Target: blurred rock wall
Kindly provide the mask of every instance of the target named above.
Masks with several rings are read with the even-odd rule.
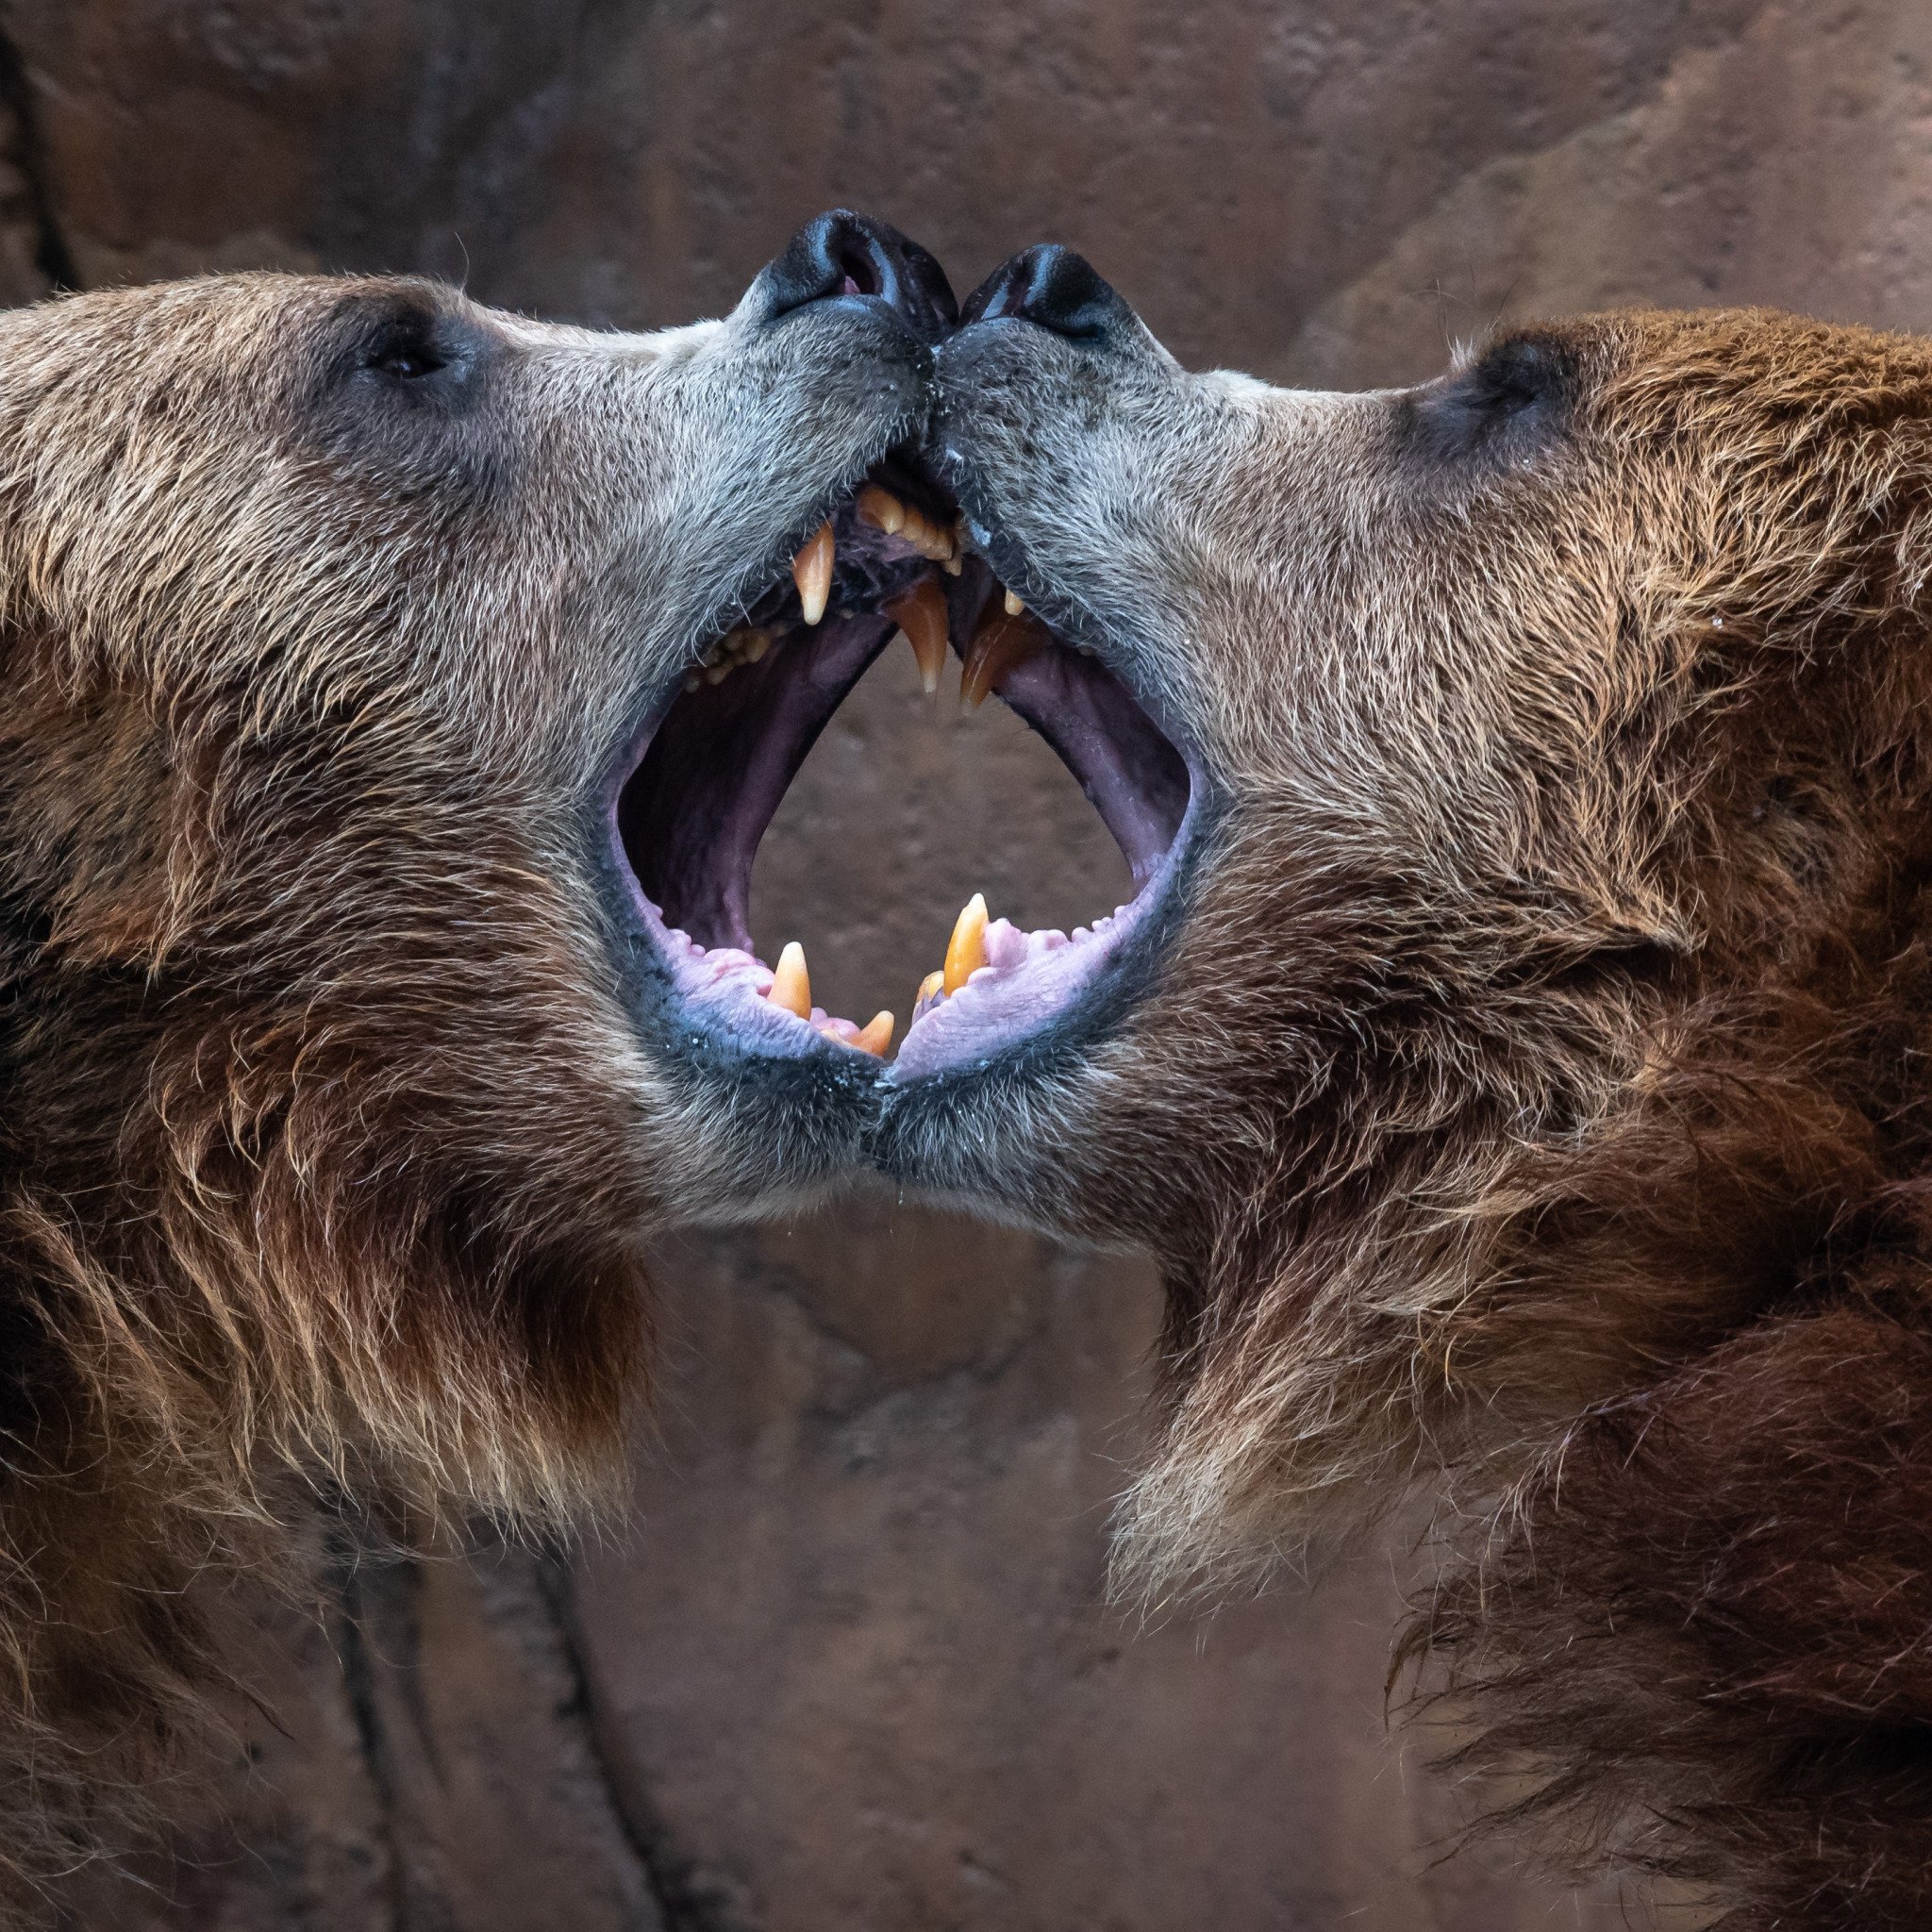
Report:
[[[218,1807],[186,1804],[178,1846],[126,1874],[76,1874],[64,1901],[75,1927],[515,1932],[629,1927],[689,1932],[1495,1932],[1626,1924],[1612,1906],[1436,1856],[1453,1806],[1385,1734],[1380,1695],[1401,1551],[1214,1614],[1126,1623],[1101,1604],[1106,1513],[1132,1448],[1157,1307],[1147,1271],[874,1198],[795,1226],[673,1243],[662,1257],[671,1354],[656,1432],[638,1445],[636,1522],[569,1566],[510,1551],[414,1567],[360,1561],[319,1526],[320,1609],[262,1615],[261,1709],[242,1714]],[[596,324],[673,323],[725,308],[800,220],[839,202],[878,212],[934,247],[963,290],[1020,244],[1058,238],[1087,251],[1182,357],[1322,385],[1410,380],[1501,318],[1599,304],[1769,302],[1911,329],[1932,325],[1932,10],[1921,0],[982,0],[972,8],[882,0],[0,0],[0,295],[242,265],[432,269],[491,301]],[[1121,872],[1072,783],[997,707],[961,723],[918,700],[908,666],[884,661],[829,731],[767,842],[755,906],[761,941],[801,936],[841,1010],[900,1004],[973,888],[1025,919],[1068,922],[1113,904]]]

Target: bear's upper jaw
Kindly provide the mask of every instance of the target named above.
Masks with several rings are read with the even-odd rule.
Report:
[[[943,965],[924,983],[902,1047],[885,1075],[894,1081],[988,1064],[1059,1022],[1116,967],[1127,941],[1166,890],[1192,791],[1188,765],[1091,648],[1067,645],[998,584],[946,493],[914,460],[891,457],[800,545],[790,571],[698,652],[668,695],[611,807],[610,834],[630,879],[632,908],[660,968],[675,1032],[699,1045],[791,1058],[822,1056],[832,1072],[878,1072],[891,1048],[895,1019],[884,1012],[863,1026],[812,1005],[802,951],[788,945],[774,968],[758,957],[749,929],[750,877],[758,843],[819,734],[894,634],[907,636],[928,691],[937,691],[950,648],[960,658],[960,701],[973,708],[996,693],[1048,742],[1078,781],[1124,854],[1139,890],[1131,903],[1074,932],[1024,932],[988,917],[977,896],[961,915]]]

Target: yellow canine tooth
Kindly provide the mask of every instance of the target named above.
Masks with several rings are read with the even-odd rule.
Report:
[[[921,983],[916,998],[916,1005],[923,1005],[944,991],[945,972],[941,969],[929,974]]]
[[[878,486],[868,484],[858,493],[856,504],[857,515],[860,521],[889,535],[898,534],[907,523],[908,509],[893,494]]]
[[[1009,589],[1005,589],[1004,593],[1004,608],[1007,615],[1016,617],[1024,614],[1025,608],[1022,600]]]
[[[783,948],[774,974],[773,984],[767,995],[768,1000],[802,1020],[808,1020],[811,1012],[811,997],[806,959],[802,945],[792,941]]]
[[[874,1057],[883,1057],[891,1041],[895,1024],[894,1015],[889,1010],[881,1010],[855,1036],[850,1044]]]
[[[949,997],[966,984],[972,974],[986,963],[985,934],[988,923],[988,909],[983,894],[975,893],[959,914],[949,941],[942,979],[942,989]]]
[[[1018,616],[999,614],[981,624],[964,656],[960,691],[961,705],[964,709],[976,709],[1009,672],[1050,643],[1051,638],[1035,620],[1024,613]]]
[[[943,591],[931,576],[924,576],[909,591],[885,604],[886,611],[906,636],[917,660],[923,687],[927,695],[936,694],[947,654],[949,630],[947,608]]]
[[[808,625],[817,625],[823,617],[828,601],[835,561],[835,539],[832,525],[828,520],[800,549],[792,561],[792,575],[799,592],[805,622]]]

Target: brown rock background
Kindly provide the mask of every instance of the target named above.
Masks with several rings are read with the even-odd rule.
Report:
[[[127,1874],[76,1874],[62,1901],[75,1927],[829,1932],[869,1927],[1015,1932],[1486,1932],[1626,1924],[1616,1908],[1434,1855],[1454,1806],[1385,1735],[1380,1682],[1400,1549],[1257,1603],[1134,1625],[1101,1605],[1105,1516],[1133,1439],[1156,1311],[1147,1272],[871,1197],[800,1225],[670,1244],[662,1263],[673,1350],[657,1433],[638,1445],[635,1524],[569,1565],[500,1550],[418,1567],[353,1559],[347,1532],[318,1527],[318,1610],[261,1616],[263,1710],[242,1717],[219,1813],[190,1802],[178,1848]],[[673,323],[725,307],[800,220],[835,202],[874,209],[934,246],[963,290],[1017,245],[1055,237],[1089,252],[1182,356],[1317,384],[1410,379],[1502,315],[1629,301],[1764,301],[1908,328],[1932,325],[1932,11],[1920,0],[981,0],[975,8],[886,0],[0,0],[0,294],[246,264],[434,269],[492,301],[597,323]],[[760,939],[802,936],[838,1006],[903,997],[971,889],[1029,921],[1074,919],[1116,898],[1119,868],[1072,784],[1008,717],[937,718],[889,659],[828,733],[771,837],[758,877]]]

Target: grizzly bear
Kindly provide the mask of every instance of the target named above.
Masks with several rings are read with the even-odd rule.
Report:
[[[207,1612],[236,1568],[268,1563],[305,1492],[379,1500],[420,1522],[473,1507],[544,1524],[605,1484],[645,1328],[640,1242],[669,1212],[810,1183],[834,1143],[812,1124],[768,1141],[768,1120],[814,1102],[757,1063],[694,1082],[676,1043],[675,981],[648,942],[615,803],[654,722],[688,680],[725,693],[759,604],[797,554],[926,418],[935,344],[955,312],[931,258],[888,229],[841,212],[806,228],[725,320],[645,335],[539,325],[425,280],[243,275],[74,296],[0,317],[0,521],[8,695],[0,719],[0,937],[5,1086],[0,1314],[6,1336],[0,1566],[0,1910],[125,1819],[139,1785],[180,1744],[214,1645]]]
[[[1731,1927],[1907,1927],[1932,1924],[1932,344],[1759,312],[1615,314],[1506,332],[1414,389],[1322,395],[1182,370],[1084,261],[1049,248],[1018,257],[974,295],[940,356],[923,483],[960,508],[923,578],[890,600],[933,679],[951,638],[968,703],[994,691],[1055,744],[1117,837],[1137,881],[1132,902],[1071,933],[1019,931],[971,904],[864,1107],[835,1041],[800,1056],[791,1108],[831,1151],[850,1114],[874,1162],[907,1187],[972,1196],[1004,1216],[1157,1254],[1169,1288],[1159,1449],[1122,1509],[1122,1574],[1149,1591],[1262,1577],[1284,1552],[1431,1497],[1441,1564],[1398,1646],[1474,1724],[1459,1763],[1507,1775],[1498,1808],[1573,1869],[1634,1868],[1684,1881]],[[668,717],[684,768],[774,771],[846,687],[793,650],[801,616],[774,616],[792,706]],[[727,943],[749,841],[689,838],[687,873],[645,874],[700,944]],[[739,1011],[691,1008],[690,1071],[720,1090],[757,1017],[748,964]],[[674,829],[718,800],[646,761],[641,825]],[[884,489],[868,502],[872,526],[945,515]],[[802,1035],[809,1003],[781,972],[758,983]],[[780,786],[744,802],[760,829]]]
[[[1186,761],[1194,803],[1158,863],[1114,977],[1112,1022],[1004,1091],[906,1103],[880,1136],[887,1165],[1075,1232],[1152,1245],[1170,1287],[1164,1441],[1123,1512],[1124,1560],[1148,1586],[1254,1573],[1324,1521],[1360,1520],[1426,1484],[1449,1554],[1400,1648],[1437,1659],[1482,1728],[1460,1760],[1507,1773],[1512,1817],[1548,1821],[1579,1864],[1648,1868],[1702,1888],[1731,1926],[1920,1926],[1932,1922],[1932,346],[1762,313],[1623,314],[1509,331],[1417,389],[1317,395],[1181,371],[1077,257],[1036,251],[983,290],[941,359],[941,459],[990,564],[1061,641],[1092,646]],[[1146,756],[1124,735],[1117,761],[1132,783]]]

